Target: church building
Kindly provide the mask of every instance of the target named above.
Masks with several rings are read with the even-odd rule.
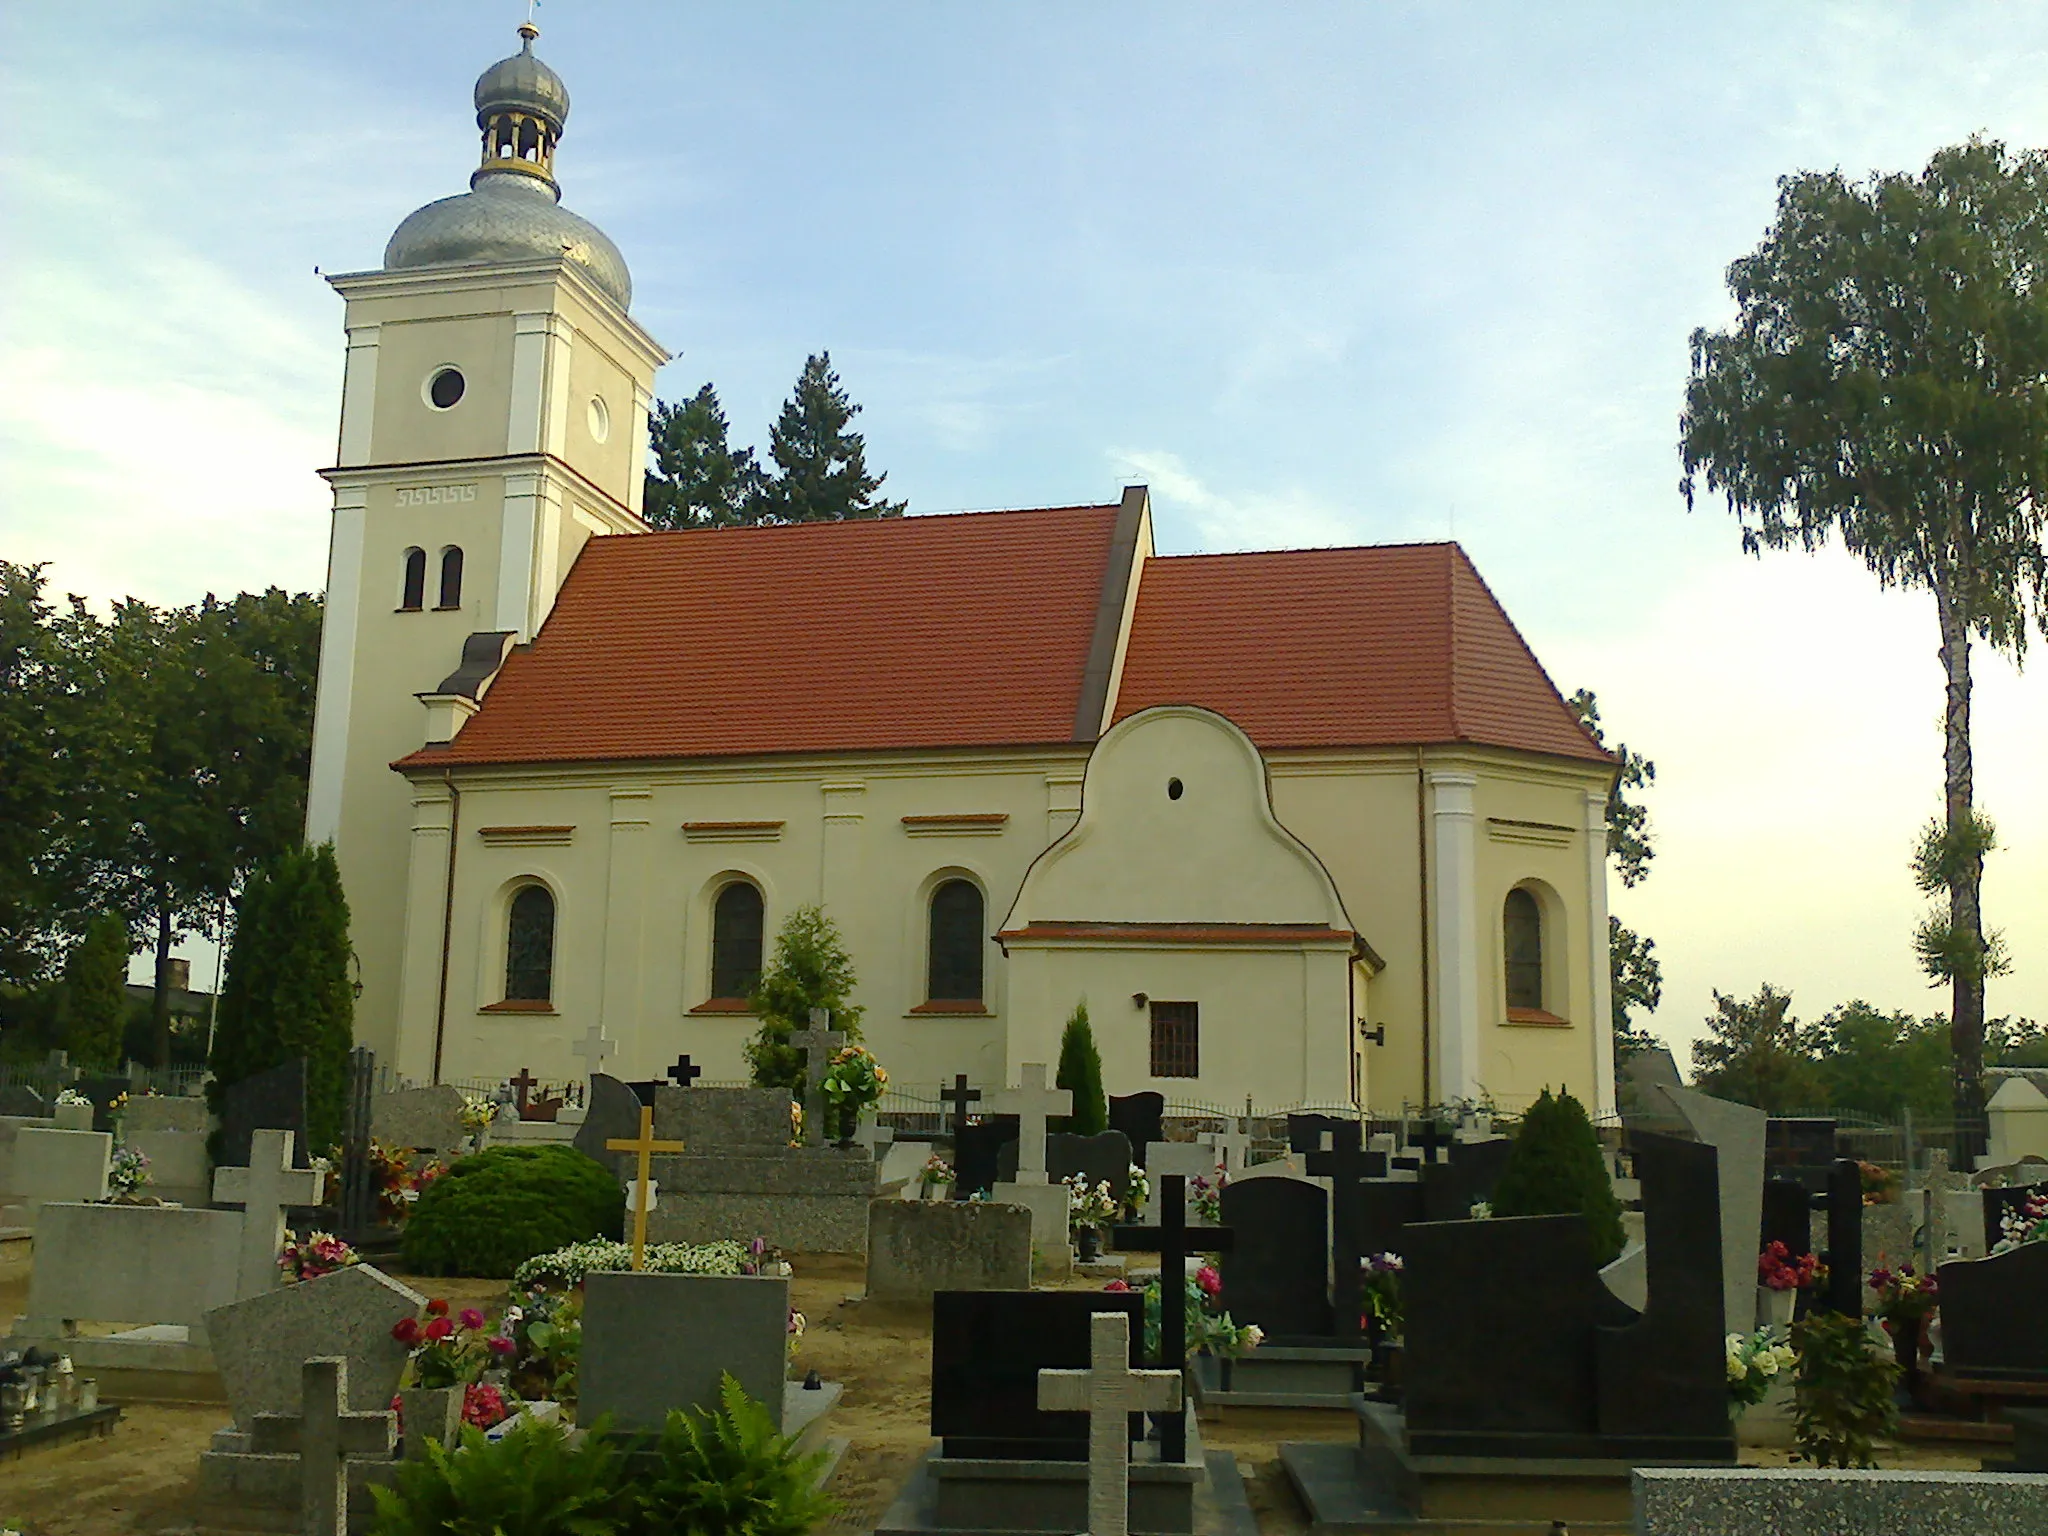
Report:
[[[483,155],[468,192],[421,207],[392,234],[381,269],[330,278],[345,301],[347,344],[307,834],[336,844],[361,972],[357,1037],[414,1082],[581,1076],[572,1046],[599,1025],[614,1045],[608,1071],[649,1078],[685,1051],[715,1080],[743,1078],[749,989],[788,914],[815,903],[838,925],[858,970],[865,1039],[902,1087],[1013,1083],[1022,1061],[1055,1061],[1063,1022],[1086,1001],[1110,1089],[1229,1109],[1492,1101],[1517,1109],[1548,1084],[1612,1108],[1605,807],[1616,764],[1580,725],[1460,547],[1444,544],[1158,556],[1144,487],[1110,505],[656,533],[639,516],[655,375],[668,353],[632,319],[629,269],[605,233],[560,205],[554,162],[570,99],[525,26],[523,47],[476,82]]]

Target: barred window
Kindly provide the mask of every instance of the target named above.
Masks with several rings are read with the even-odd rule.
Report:
[[[1151,1075],[1156,1078],[1199,1078],[1199,1005],[1194,1002],[1154,1002],[1150,1004],[1151,1043],[1150,1048]]]
[[[417,547],[411,547],[405,551],[400,609],[404,611],[416,611],[422,608],[426,573],[426,551]]]
[[[1536,897],[1527,889],[1517,888],[1508,892],[1503,909],[1504,952],[1507,1006],[1511,1009],[1541,1010],[1544,1006],[1541,913]]]
[[[553,943],[555,922],[555,902],[550,892],[542,886],[530,885],[521,889],[512,899],[508,921],[505,997],[507,1001],[550,1001],[552,996]]]
[[[955,878],[940,885],[932,895],[929,912],[928,999],[934,1001],[981,1002],[984,993],[984,906],[980,890],[970,881]]]
[[[719,892],[714,905],[713,922],[711,997],[723,1001],[744,999],[752,993],[762,971],[764,922],[762,893],[756,886],[744,880],[734,880]]]

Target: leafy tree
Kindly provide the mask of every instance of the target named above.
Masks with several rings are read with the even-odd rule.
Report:
[[[829,352],[810,355],[770,434],[770,456],[776,468],[761,489],[761,522],[792,523],[902,516],[907,503],[878,500],[876,496],[887,476],[871,476],[866,469],[864,436],[848,427],[861,408],[852,403],[830,363]]]
[[[2048,1029],[2036,1021],[2024,1019],[1996,1019],[1987,1024],[1987,1060],[2002,1066],[2048,1066]]]
[[[1638,1014],[1653,1012],[1661,1001],[1661,967],[1655,955],[1655,941],[1632,932],[1610,914],[1610,972],[1613,1020],[1618,1054],[1623,1052],[1622,1040],[1628,1039],[1632,1051],[1654,1042],[1655,1037],[1632,1026]]]
[[[773,958],[757,982],[748,1005],[762,1025],[745,1050],[756,1085],[783,1086],[796,1093],[804,1077],[804,1054],[786,1043],[790,1031],[808,1027],[811,1010],[822,1008],[831,1013],[831,1026],[858,1041],[863,1008],[849,1001],[858,979],[836,924],[815,904],[792,910],[778,932]]]
[[[1761,245],[1727,272],[1740,315],[1728,331],[1696,330],[1679,436],[1688,505],[1701,478],[1739,518],[1744,549],[1817,548],[1837,536],[1884,584],[1932,594],[1946,679],[1944,815],[1917,873],[1946,885],[1947,910],[1917,935],[1916,948],[1932,979],[1950,984],[1954,1117],[1964,1124],[1982,1121],[1986,978],[1999,969],[1999,952],[1983,928],[1979,888],[1989,836],[1973,805],[1970,648],[1973,637],[2018,660],[2048,609],[2048,390],[2048,156],[1977,140],[1937,151],[1920,177],[1890,173],[1852,184],[1837,171],[1781,178],[1776,220]]]
[[[1072,1115],[1052,1118],[1051,1128],[1081,1135],[1096,1135],[1108,1129],[1107,1108],[1100,1058],[1094,1039],[1085,1000],[1079,1002],[1063,1029],[1055,1086],[1072,1092]]]
[[[308,1137],[312,1150],[338,1145],[342,1134],[353,1020],[353,999],[349,971],[348,910],[331,844],[288,849],[260,869],[243,891],[219,1002],[210,1064],[209,1103],[220,1114],[228,1086],[297,1057],[306,1058]]]
[[[1900,1123],[1908,1112],[1923,1124],[1944,1120],[1950,1106],[1950,1075],[1946,1020],[1939,1018],[1923,1021],[1903,1012],[1883,1013],[1859,999],[1834,1009],[1802,1033],[1801,1044],[1812,1059],[1821,1097],[1815,1102],[1839,1111],[1860,1113],[1888,1123]]]
[[[1654,1012],[1661,1000],[1661,966],[1655,955],[1655,941],[1635,933],[1610,914],[1610,986],[1616,1065],[1656,1043],[1654,1035],[1633,1026],[1638,1015]],[[1655,851],[1646,808],[1632,797],[1655,783],[1656,764],[1620,742],[1611,747],[1619,762],[1616,778],[1610,789],[1605,813],[1609,857],[1625,888],[1632,888],[1647,877]],[[1586,730],[1601,746],[1607,746],[1596,697],[1591,690],[1580,689],[1567,701]]]
[[[1790,1016],[1791,995],[1764,983],[1754,999],[1745,1001],[1714,991],[1715,1015],[1706,1020],[1709,1036],[1692,1044],[1695,1084],[1704,1092],[1773,1112],[1815,1107],[1824,1102],[1825,1088],[1802,1043],[1797,1020]]]
[[[1563,1089],[1555,1097],[1546,1088],[1525,1114],[1489,1203],[1495,1216],[1582,1214],[1586,1219],[1596,1263],[1603,1266],[1619,1256],[1626,1242],[1619,1201],[1614,1193],[1596,1133],[1580,1101]]]
[[[125,987],[129,933],[119,916],[105,913],[92,921],[84,937],[74,948],[65,966],[64,1040],[71,1062],[78,1067],[111,1070],[120,1067],[124,1034],[129,1008]]]
[[[695,527],[722,527],[759,521],[761,473],[752,448],[731,449],[728,439],[729,423],[713,385],[707,381],[691,399],[680,404],[657,402],[651,426],[652,462],[647,472],[642,516],[653,527],[666,530]]]

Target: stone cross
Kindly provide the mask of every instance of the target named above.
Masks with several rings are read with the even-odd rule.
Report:
[[[653,1186],[650,1177],[650,1160],[654,1153],[681,1153],[686,1149],[681,1141],[656,1141],[653,1136],[653,1106],[641,1105],[639,1136],[633,1139],[610,1138],[605,1144],[607,1151],[637,1153],[637,1167],[634,1185],[634,1212],[631,1269],[636,1272],[643,1270],[647,1213]]]
[[[1334,1276],[1332,1299],[1337,1337],[1348,1339],[1358,1337],[1361,1327],[1362,1297],[1360,1271],[1363,1254],[1363,1222],[1361,1181],[1379,1166],[1381,1159],[1363,1148],[1361,1126],[1356,1122],[1345,1122],[1323,1129],[1313,1138],[1317,1143],[1327,1134],[1332,1146],[1295,1146],[1293,1150],[1306,1153],[1305,1168],[1310,1175],[1331,1178],[1331,1260]],[[1434,1120],[1424,1124],[1433,1130]]]
[[[529,1068],[523,1066],[520,1073],[508,1080],[516,1095],[516,1106],[523,1119],[527,1107],[530,1090],[539,1084],[539,1080],[531,1075]]]
[[[1046,1064],[1025,1062],[1019,1066],[1019,1088],[999,1090],[988,1097],[987,1107],[997,1113],[1016,1113],[1019,1123],[1019,1156],[1014,1182],[1021,1184],[1046,1184],[1048,1180],[1046,1157],[1048,1116],[1071,1114],[1072,1100],[1071,1090],[1046,1087]],[[965,1086],[964,1074],[959,1085]]]
[[[586,1077],[595,1075],[603,1070],[605,1061],[615,1052],[613,1044],[606,1035],[601,1024],[593,1023],[584,1036],[571,1048],[573,1053],[585,1059]]]
[[[1162,1174],[1159,1178],[1161,1219],[1157,1227],[1119,1226],[1113,1229],[1115,1246],[1118,1252],[1155,1252],[1161,1256],[1160,1346],[1157,1367],[1179,1371],[1184,1369],[1187,1356],[1186,1321],[1186,1257],[1232,1250],[1235,1236],[1230,1228],[1186,1226],[1186,1179],[1182,1174]],[[1177,1462],[1185,1458],[1185,1422],[1177,1414],[1160,1421],[1161,1460]]]
[[[1199,1138],[1200,1142],[1214,1151],[1218,1166],[1227,1173],[1236,1174],[1246,1166],[1252,1137],[1239,1131],[1206,1133]]]
[[[822,1082],[833,1055],[848,1042],[846,1033],[828,1028],[829,1014],[825,1009],[811,1009],[809,1028],[789,1033],[788,1044],[806,1054],[805,1141],[806,1145],[817,1145],[823,1138],[823,1103]]]
[[[1129,1315],[1123,1312],[1092,1314],[1090,1364],[1087,1370],[1043,1369],[1038,1374],[1038,1406],[1045,1411],[1083,1411],[1089,1414],[1088,1536],[1129,1536],[1129,1412],[1174,1413],[1181,1408],[1182,1372],[1129,1369]]]
[[[953,1109],[955,1135],[968,1124],[968,1105],[982,1098],[981,1090],[969,1088],[966,1076],[958,1073],[951,1088],[942,1088],[939,1096],[942,1101],[951,1104]],[[1043,1155],[1041,1151],[1041,1166],[1043,1166]]]
[[[680,1054],[675,1064],[666,1070],[666,1075],[679,1087],[688,1089],[693,1086],[694,1080],[702,1075],[702,1068],[693,1064],[688,1054]]]
[[[286,1210],[294,1206],[307,1207],[319,1205],[325,1176],[318,1170],[292,1168],[294,1133],[288,1130],[256,1129],[252,1136],[249,1167],[220,1167],[214,1172],[213,1198],[216,1203],[244,1206],[235,1293],[237,1300],[267,1292],[279,1282],[277,1261],[284,1239]]]
[[[301,1530],[308,1536],[346,1536],[349,1526],[348,1456],[357,1455],[391,1458],[396,1444],[396,1417],[389,1411],[359,1412],[346,1410],[348,1361],[343,1357],[314,1357],[303,1362],[301,1412],[296,1415],[257,1413],[252,1424],[253,1449],[266,1454],[295,1453],[300,1457],[302,1485]]]

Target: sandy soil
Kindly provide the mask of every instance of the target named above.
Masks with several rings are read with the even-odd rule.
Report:
[[[928,1442],[929,1327],[925,1318],[904,1309],[847,1302],[862,1285],[861,1261],[838,1255],[797,1258],[794,1300],[809,1324],[797,1365],[846,1384],[833,1429],[852,1442],[831,1490],[842,1503],[834,1534],[870,1531]],[[136,1406],[129,1409],[112,1436],[34,1452],[0,1466],[0,1527],[33,1536],[195,1536],[198,1456],[225,1415],[219,1407]],[[1277,1445],[1289,1439],[1350,1439],[1352,1422],[1342,1413],[1240,1409],[1202,1427],[1206,1445],[1235,1452],[1265,1536],[1301,1536],[1308,1524],[1278,1465]],[[1892,1448],[1880,1454],[1885,1466],[1975,1469],[1978,1453],[1973,1447]],[[501,1281],[407,1279],[423,1293],[490,1308],[504,1297]],[[25,1307],[28,1263],[22,1243],[0,1252],[0,1316],[14,1316]],[[1746,1458],[1758,1465],[1784,1465],[1784,1452],[1754,1451]]]

